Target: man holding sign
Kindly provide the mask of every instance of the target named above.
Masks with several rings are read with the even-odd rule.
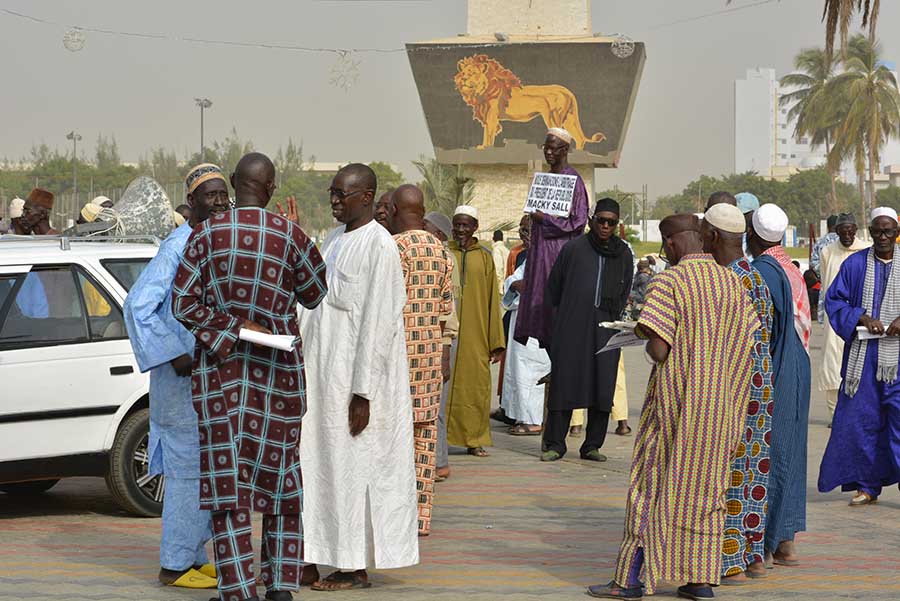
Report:
[[[537,339],[543,348],[549,346],[551,318],[550,307],[544,304],[544,291],[551,269],[565,243],[583,234],[588,218],[588,194],[582,178],[568,163],[568,152],[573,138],[565,129],[551,128],[548,132],[543,147],[544,157],[550,168],[550,173],[537,173],[524,211],[532,214],[532,235],[517,319],[515,326],[515,340],[524,345],[530,337]]]

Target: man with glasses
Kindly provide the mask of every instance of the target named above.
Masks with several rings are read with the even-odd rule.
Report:
[[[821,274],[821,291],[819,305],[824,307],[824,300],[828,289],[837,276],[844,261],[854,253],[870,246],[869,243],[857,237],[857,225],[855,216],[851,213],[840,213],[834,221],[834,228],[837,239],[832,243],[819,250],[819,270]],[[831,326],[826,315],[824,316],[825,332],[823,366],[818,387],[824,393],[830,419],[833,418],[841,382],[841,367],[844,348],[844,342]]]
[[[849,255],[826,293],[825,305],[830,325],[845,342],[842,366],[843,381],[834,415],[831,434],[821,465],[818,486],[820,492],[827,492],[838,486],[844,491],[857,491],[849,505],[862,507],[876,502],[884,486],[894,485],[900,481],[900,383],[897,378],[900,359],[900,252],[895,241],[898,234],[898,217],[893,208],[881,207],[872,210],[869,231],[873,240],[873,247]],[[873,339],[863,339],[858,328],[864,328]]]
[[[589,232],[567,243],[562,249],[549,275],[545,301],[552,310],[552,327],[549,339],[549,354],[552,366],[546,427],[544,431],[542,461],[557,461],[567,452],[566,440],[573,409],[587,408],[586,436],[580,450],[581,459],[604,462],[606,458],[599,450],[604,442],[617,380],[620,350],[598,353],[615,332],[598,327],[599,322],[619,320],[624,310],[631,290],[633,274],[633,255],[624,241],[615,235],[620,210],[617,202],[610,198],[604,198],[597,203],[589,224]],[[532,259],[530,251],[525,265],[526,271]]]
[[[330,591],[369,588],[368,569],[402,568],[418,563],[418,518],[414,456],[414,425],[403,314],[408,298],[397,244],[388,231],[374,220],[376,174],[365,164],[349,164],[334,176],[329,190],[332,215],[342,224],[329,233],[323,245],[323,257],[327,266],[328,296],[316,309],[300,312],[300,323],[308,375],[309,409],[303,421],[300,454],[303,468],[304,500],[304,562],[334,566],[338,570],[312,584],[314,590]],[[308,565],[303,581],[318,577],[316,566]]]
[[[565,129],[551,128],[548,132],[542,147],[545,160],[549,166],[551,173],[577,176],[572,204],[568,216],[562,217],[551,216],[538,211],[532,214],[531,244],[525,274],[515,330],[515,339],[525,345],[529,338],[535,338],[544,347],[548,346],[551,327],[551,306],[544,302],[544,292],[550,272],[560,252],[567,242],[582,235],[587,224],[589,207],[588,194],[584,183],[577,171],[568,164],[568,154],[573,138]]]
[[[131,287],[124,305],[124,315],[130,341],[141,372],[150,371],[150,431],[147,453],[149,457],[149,476],[162,475],[166,478],[163,508],[159,579],[163,584],[189,588],[216,588],[216,570],[207,560],[205,544],[212,536],[209,511],[199,509],[200,485],[200,452],[197,414],[192,406],[191,379],[195,338],[172,314],[172,291],[175,275],[193,229],[209,217],[229,209],[228,185],[219,167],[204,163],[191,169],[185,181],[188,205],[192,208],[190,221],[180,226],[161,243],[159,251]]]
[[[788,223],[788,217],[778,205],[768,203],[753,212],[747,236],[747,248],[754,258],[752,265],[761,275],[769,289],[774,309],[770,347],[774,393],[770,444],[769,501],[765,541],[766,558],[781,566],[798,566],[799,562],[794,543],[795,534],[806,530],[806,482],[808,423],[811,377],[808,344],[811,325],[809,301],[805,281],[781,245]]]

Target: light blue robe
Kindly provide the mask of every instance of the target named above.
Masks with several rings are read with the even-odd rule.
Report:
[[[196,338],[172,315],[172,291],[175,275],[192,229],[187,222],[178,228],[163,241],[156,256],[144,269],[128,293],[124,307],[126,326],[140,372],[150,371],[150,431],[148,449],[150,474],[164,474],[167,478],[164,502],[161,550],[161,565],[167,569],[182,570],[207,561],[203,545],[211,536],[208,512],[199,510],[200,460],[198,418],[192,404],[191,378],[178,376],[169,362],[185,353],[193,357]]]

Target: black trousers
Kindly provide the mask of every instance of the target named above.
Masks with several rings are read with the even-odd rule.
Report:
[[[543,440],[543,451],[553,450],[564,456],[567,450],[566,441],[573,410],[548,410],[547,417],[544,427]],[[606,436],[610,414],[610,412],[593,407],[586,409],[585,439],[579,451],[582,457],[587,453],[593,450],[602,448]]]

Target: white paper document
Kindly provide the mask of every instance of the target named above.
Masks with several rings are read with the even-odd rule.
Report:
[[[574,196],[574,192],[578,176],[572,175],[537,172],[534,176],[523,212],[528,213],[540,211],[549,215],[565,217],[569,215]]]
[[[865,326],[857,326],[857,335],[860,340],[878,339],[886,337],[886,334],[879,335],[870,333]]]
[[[613,329],[623,331],[632,331],[636,328],[637,322],[635,321],[606,321],[598,323],[601,328]]]
[[[239,339],[254,344],[289,352],[293,350],[295,337],[290,335],[280,335],[260,333],[246,328],[241,328],[239,335]]]
[[[596,354],[632,346],[637,346],[646,343],[646,340],[638,337],[633,330],[623,330],[614,335],[609,339],[604,347],[595,353]]]

